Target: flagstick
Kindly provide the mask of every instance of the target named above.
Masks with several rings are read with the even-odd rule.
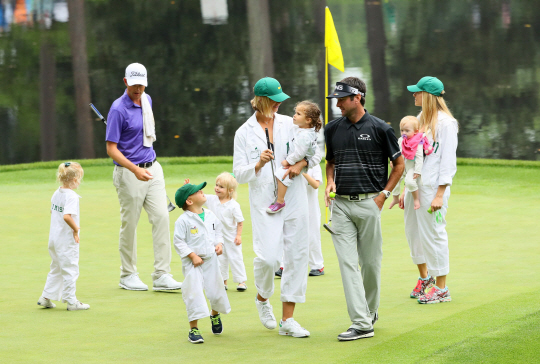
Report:
[[[325,47],[325,88],[324,92],[325,106],[325,116],[324,121],[326,126],[328,123],[328,110],[329,104],[328,100],[326,97],[328,91],[328,49],[329,48]],[[323,174],[325,181],[325,187],[327,187],[326,168],[327,161],[326,160],[326,140],[325,142],[325,170]],[[328,222],[328,207],[326,207],[325,212],[325,218],[327,224]],[[326,200],[325,203],[326,205]]]

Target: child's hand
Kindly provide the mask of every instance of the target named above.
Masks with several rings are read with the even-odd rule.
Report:
[[[291,165],[286,161],[288,160],[283,160],[281,163],[283,167],[288,167]]]
[[[217,255],[221,255],[223,252],[223,247],[222,243],[219,243],[219,244],[215,246],[215,250]]]
[[[240,235],[237,235],[234,241],[235,245],[239,246],[240,245],[242,244],[241,237]]]
[[[190,257],[195,268],[203,264],[204,260],[197,255],[195,254],[191,257]]]
[[[420,175],[421,174],[415,173],[413,175],[413,179],[417,179]]]
[[[80,240],[78,230],[77,231],[73,231],[73,236],[76,243],[79,244],[80,242]]]
[[[190,179],[188,178],[184,180],[184,185],[189,184],[190,183]]]

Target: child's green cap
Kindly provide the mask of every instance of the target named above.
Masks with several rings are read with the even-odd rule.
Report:
[[[202,183],[198,185],[194,185],[189,183],[184,185],[177,190],[175,194],[175,201],[177,206],[181,208],[185,203],[188,198],[193,194],[201,190],[205,187],[207,183],[205,182]]]

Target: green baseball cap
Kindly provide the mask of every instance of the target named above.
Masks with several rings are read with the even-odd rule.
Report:
[[[276,102],[282,102],[291,97],[284,93],[280,84],[276,79],[270,77],[266,77],[261,79],[255,84],[254,88],[254,92],[256,96],[265,96]]]
[[[442,91],[444,90],[444,86],[442,82],[436,77],[427,76],[420,79],[416,85],[407,86],[407,89],[411,92],[418,92],[423,91],[427,92],[436,96],[441,96]]]
[[[198,185],[189,184],[189,183],[184,185],[176,191],[175,196],[175,201],[177,206],[181,208],[189,197],[190,196],[199,191],[205,187],[207,183],[205,182],[202,183]]]

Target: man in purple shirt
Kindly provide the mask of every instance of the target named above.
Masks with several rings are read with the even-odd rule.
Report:
[[[153,291],[177,290],[181,288],[181,282],[175,281],[170,273],[171,249],[169,229],[169,220],[163,171],[161,166],[156,160],[156,154],[152,146],[155,136],[151,97],[144,92],[147,82],[147,72],[145,67],[137,62],[126,67],[124,82],[127,88],[123,95],[114,101],[108,114],[106,136],[107,153],[114,161],[113,183],[116,188],[121,209],[121,223],[119,245],[121,261],[121,276],[119,286],[128,290],[148,290],[148,286],[139,279],[136,264],[136,230],[142,207],[146,210],[152,229],[154,256]]]

